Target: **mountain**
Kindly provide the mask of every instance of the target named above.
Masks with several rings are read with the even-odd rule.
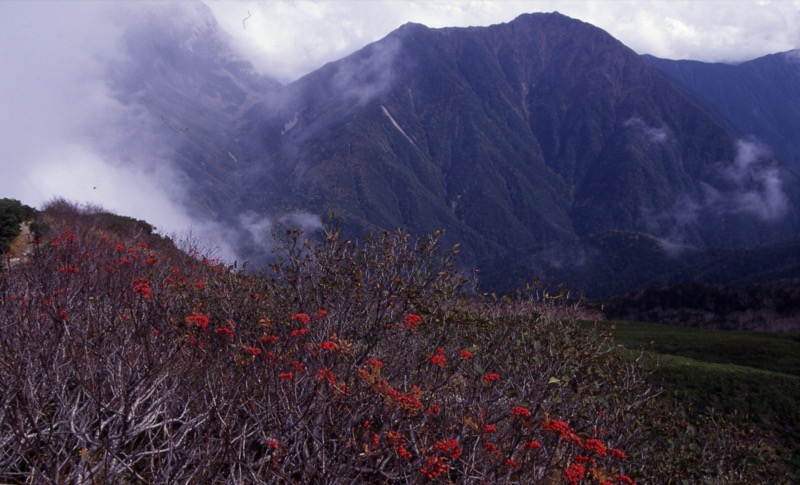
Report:
[[[759,244],[798,234],[796,173],[743,140],[718,117],[678,88],[628,48],[597,27],[557,14],[525,14],[510,23],[478,28],[433,29],[410,23],[350,56],[311,73],[255,107],[245,117],[248,128],[239,138],[261,141],[251,154],[250,185],[240,203],[241,210],[288,211],[301,207],[320,214],[332,209],[354,227],[371,229],[404,226],[421,233],[445,226],[454,240],[461,240],[478,263],[500,253],[614,230],[641,231],[678,242],[706,246]]]
[[[771,148],[775,154],[791,164],[796,169],[800,169],[800,114],[800,49],[769,55],[738,64],[708,63],[685,60],[677,61],[662,59],[651,56],[643,56],[644,60],[655,67],[680,87],[711,108],[741,135],[756,137]]]
[[[401,226],[419,234],[446,228],[448,241],[462,243],[463,265],[482,268],[487,285],[518,285],[536,277],[543,266],[524,264],[526,256],[602,243],[607,259],[620,262],[632,254],[658,254],[659,264],[647,269],[681,267],[670,248],[742,248],[774,243],[800,234],[800,186],[797,172],[762,145],[748,138],[718,111],[601,29],[557,13],[522,15],[511,22],[487,27],[433,29],[408,23],[386,37],[285,86],[256,75],[251,66],[232,54],[209,12],[200,3],[194,21],[175,25],[159,18],[126,38],[128,49],[139,62],[124,64],[119,76],[120,96],[161,115],[165,131],[175,135],[176,160],[192,190],[199,194],[192,207],[230,226],[230,237],[249,260],[262,259],[263,243],[258,236],[281,220],[310,226],[319,215],[334,213],[349,236]],[[615,278],[611,263],[596,267],[611,274],[578,272],[567,281]],[[654,279],[639,275],[619,279],[621,287]],[[648,256],[626,270],[633,275],[656,259]]]

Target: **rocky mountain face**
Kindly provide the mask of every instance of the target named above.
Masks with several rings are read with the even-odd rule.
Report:
[[[617,234],[644,253],[653,247],[743,247],[773,242],[800,234],[800,199],[796,171],[733,125],[724,112],[707,106],[701,97],[598,28],[556,13],[524,15],[508,23],[488,27],[433,29],[411,23],[346,58],[329,64],[286,86],[258,77],[247,63],[233,57],[211,19],[184,29],[161,26],[170,36],[139,33],[128,40],[143,61],[127,66],[119,88],[127,97],[162,113],[164,126],[184,140],[177,147],[179,164],[190,183],[208,195],[197,209],[209,211],[239,231],[242,252],[256,254],[253,230],[263,220],[289,217],[296,221],[333,212],[352,236],[402,225],[419,234],[445,228],[450,242],[462,242],[465,265],[484,269],[486,280],[516,285],[548,272],[535,263],[542,250],[566,249],[587,241],[613,241]],[[623,245],[605,244],[593,257],[624,257]],[[614,275],[592,274],[586,281]]]

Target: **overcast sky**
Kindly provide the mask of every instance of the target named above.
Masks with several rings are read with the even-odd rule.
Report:
[[[259,71],[272,74],[282,81],[289,81],[318,67],[323,63],[340,58],[372,41],[378,40],[406,22],[416,22],[432,27],[465,26],[482,26],[511,21],[521,13],[557,11],[600,27],[640,54],[649,54],[672,59],[690,59],[706,61],[743,61],[766,54],[800,48],[800,1],[794,0],[646,1],[595,0],[591,1],[550,0],[460,1],[429,0],[339,1],[242,1],[208,0],[208,4],[225,30],[232,35],[235,44],[254,64]]]
[[[143,218],[169,233],[204,224],[186,216],[179,202],[187,194],[175,181],[157,134],[151,131],[152,117],[117,101],[107,87],[106,79],[108,63],[125,61],[120,39],[125,30],[142,18],[137,12],[149,6],[143,2],[61,1],[0,1],[0,197],[13,197],[35,207],[57,195],[77,201],[97,203],[117,213]],[[800,47],[800,0],[765,1],[410,1],[206,1],[209,5],[237,51],[261,72],[287,82],[378,39],[410,20],[433,27],[483,25],[506,22],[525,12],[557,11],[601,27],[637,52],[670,58],[688,58],[707,61],[738,61]],[[150,8],[161,8],[163,3],[149,4]]]

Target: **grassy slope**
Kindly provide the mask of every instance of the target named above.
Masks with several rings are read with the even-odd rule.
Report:
[[[616,340],[628,349],[643,349],[659,364],[653,378],[669,392],[701,410],[715,409],[728,414],[736,412],[739,418],[769,430],[783,445],[785,457],[792,469],[794,478],[800,478],[800,453],[797,448],[800,443],[800,334],[786,334],[705,330],[646,323],[617,322]]]
[[[757,369],[773,371],[800,378],[800,334],[733,331],[719,331],[646,323],[619,322],[615,334],[619,342],[629,348],[643,347],[650,352],[686,357],[699,361],[722,364],[730,364]]]

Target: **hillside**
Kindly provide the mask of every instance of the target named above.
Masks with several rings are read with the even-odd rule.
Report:
[[[694,284],[655,286],[612,298],[605,303],[605,313],[609,318],[660,323],[686,327],[723,330],[741,330],[783,332],[800,332],[800,288],[764,287],[756,286],[746,287]]]
[[[702,284],[744,287],[753,286],[797,288],[800,283],[800,239],[794,238],[770,244],[743,248],[707,248],[678,244],[641,232],[614,231],[503,254],[487,263],[482,279],[488,287],[503,291],[513,291],[517,282],[529,275],[534,275],[545,284],[552,286],[560,283],[593,299],[600,299],[658,285]]]

